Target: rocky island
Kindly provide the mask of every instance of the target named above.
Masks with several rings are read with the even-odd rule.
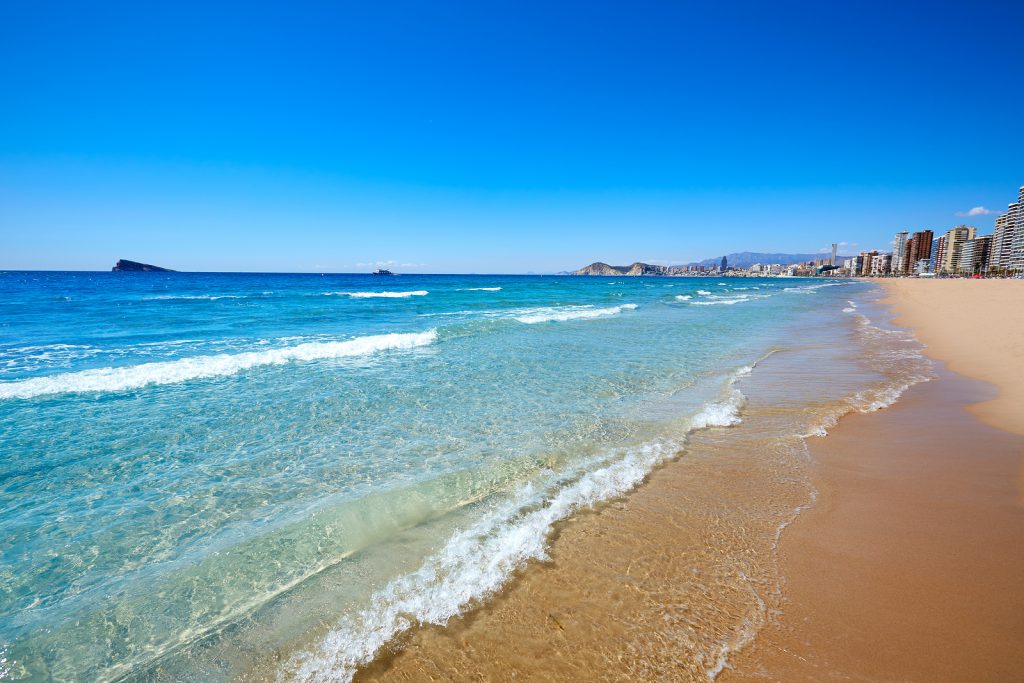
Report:
[[[128,260],[120,259],[112,269],[112,272],[176,272],[174,270]]]

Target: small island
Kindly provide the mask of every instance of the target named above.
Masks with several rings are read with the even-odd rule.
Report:
[[[124,259],[119,259],[112,269],[112,272],[176,272],[174,270]]]

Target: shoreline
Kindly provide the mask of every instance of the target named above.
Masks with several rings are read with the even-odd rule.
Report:
[[[818,501],[795,520],[780,539],[779,560],[785,583],[778,612],[748,648],[736,654],[719,681],[911,680],[1009,681],[1024,671],[1024,624],[1018,616],[1024,613],[1024,510],[1016,502],[1014,475],[1024,448],[1024,438],[981,424],[965,407],[992,395],[992,389],[943,369],[937,379],[911,388],[895,405],[874,414],[848,414],[828,435],[811,442]]]
[[[893,407],[873,413],[848,413],[826,437],[810,439],[813,484],[802,481],[772,518],[775,547],[763,547],[741,559],[750,566],[778,564],[779,583],[772,585],[769,571],[748,585],[760,607],[748,612],[715,598],[735,629],[717,660],[683,661],[677,656],[716,623],[688,612],[711,582],[693,576],[692,555],[721,541],[706,534],[722,521],[706,511],[743,504],[741,498],[713,500],[727,485],[704,497],[687,486],[719,474],[722,485],[742,478],[749,464],[715,451],[714,429],[695,439],[707,455],[695,466],[690,456],[661,467],[630,495],[561,522],[552,536],[551,561],[521,570],[498,595],[443,627],[418,627],[357,673],[356,680],[415,680],[424,676],[454,680],[532,678],[589,680],[661,677],[676,680],[815,680],[825,675],[861,681],[895,677],[929,681],[957,670],[975,680],[996,680],[1024,669],[1024,661],[1013,646],[1024,638],[1017,615],[1024,609],[1024,585],[1013,570],[1024,563],[1024,520],[1006,476],[1017,468],[1023,440],[978,422],[964,408],[992,398],[981,384],[943,370],[937,380],[910,388]],[[917,442],[930,437],[932,448],[900,460],[900,438]],[[983,467],[962,457],[960,450],[973,443],[986,444]],[[673,530],[671,545],[642,526],[667,521]],[[913,542],[889,537],[893,520],[902,521]],[[647,608],[648,632],[636,634],[637,603]],[[862,461],[859,447],[871,448],[871,462]],[[959,430],[960,442],[944,438],[948,430]],[[631,549],[622,539],[642,531]],[[800,498],[819,492],[812,507]],[[836,596],[840,604],[821,599],[822,595]],[[995,558],[986,562],[971,562],[972,557]],[[677,509],[690,506],[681,520]]]
[[[895,312],[894,324],[911,328],[918,339],[925,344],[925,354],[944,363],[952,372],[986,382],[996,387],[996,395],[969,405],[967,409],[984,423],[1015,434],[1024,436],[1024,384],[1019,379],[1024,376],[1024,280],[953,279],[923,280],[905,278],[880,281],[887,295],[881,302]]]
[[[1024,330],[1024,309],[1011,303],[1024,297],[1024,283],[961,280],[941,281],[886,280],[882,302],[894,313],[893,324],[907,326],[925,346],[923,352],[942,366],[937,380],[910,388],[895,405],[877,414],[849,414],[825,438],[812,441],[813,477],[820,494],[816,505],[797,518],[780,541],[779,560],[786,582],[780,611],[749,648],[736,655],[722,681],[805,680],[1010,680],[1024,673],[1024,621],[1024,576],[1019,571],[1024,562],[1024,413],[1020,409],[1020,388],[1011,381],[1024,375],[1024,350],[1017,341]],[[986,329],[982,339],[971,331]]]

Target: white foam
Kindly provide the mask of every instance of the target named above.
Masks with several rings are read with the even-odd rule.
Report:
[[[691,305],[699,305],[703,306],[714,305],[732,305],[751,300],[748,298],[744,297],[742,298],[718,299],[710,301],[692,301],[688,303]]]
[[[454,535],[440,552],[428,558],[418,570],[393,580],[371,598],[370,605],[356,616],[344,621],[324,638],[315,650],[295,655],[279,673],[278,680],[295,680],[307,683],[322,683],[351,680],[359,666],[369,662],[388,641],[418,624],[444,625],[475,601],[485,599],[499,590],[511,574],[531,560],[546,559],[547,539],[552,525],[578,510],[627,492],[639,484],[652,468],[675,454],[680,445],[672,442],[655,442],[627,450],[620,459],[586,473],[545,500],[549,492],[534,484],[523,485],[510,500],[499,505],[467,529]]]
[[[233,354],[208,355],[120,367],[111,367],[72,372],[0,383],[0,399],[30,398],[49,394],[122,391],[153,385],[173,384],[198,379],[233,375],[244,370],[260,366],[284,364],[295,361],[305,361],[366,355],[390,349],[406,349],[432,344],[437,338],[436,329],[418,333],[397,333],[359,337],[344,341],[312,342],[281,348]]]
[[[785,287],[783,291],[794,293],[801,293],[805,294],[816,293],[816,290],[826,287],[843,286],[848,285],[852,283],[840,282],[830,282],[828,283],[814,284],[805,286]]]
[[[416,296],[425,296],[430,293],[425,290],[418,290],[414,291],[390,291],[368,292],[325,292],[324,295],[345,296],[352,298],[406,298]]]
[[[693,297],[690,295],[677,295],[676,294],[675,299],[681,301],[687,301],[691,299]]]
[[[521,487],[510,499],[498,505],[464,531],[457,532],[440,552],[427,558],[418,571],[396,578],[371,597],[369,606],[354,616],[345,619],[311,651],[295,654],[278,673],[277,680],[307,683],[328,683],[351,680],[360,666],[368,663],[396,636],[420,624],[444,625],[471,605],[495,594],[514,572],[533,560],[547,559],[548,536],[555,523],[582,509],[627,493],[641,483],[653,468],[673,457],[683,445],[680,441],[658,440],[612,453],[612,463],[605,457],[586,461],[575,470],[580,475],[574,480],[566,476],[551,482],[559,490],[530,483]],[[727,398],[720,404],[710,404],[692,419],[692,429],[736,424],[744,396],[733,386],[736,380],[752,371],[751,365],[738,370],[726,384]],[[730,407],[723,413],[716,407],[725,404]]]
[[[157,295],[155,296],[144,297],[145,300],[210,300],[210,301],[222,299],[235,299],[248,298],[244,295]]]
[[[747,399],[734,385],[737,379],[749,375],[754,366],[746,366],[736,371],[730,379],[726,388],[726,396],[720,401],[707,404],[695,415],[690,420],[691,429],[702,429],[710,427],[724,427],[731,426],[741,423],[740,412]]]
[[[483,287],[469,288],[459,289],[455,291],[498,291],[502,290],[502,287]]]
[[[531,324],[566,321],[580,319],[590,319],[616,315],[626,310],[632,310],[637,308],[637,304],[624,304],[616,306],[603,308],[595,308],[588,306],[583,306],[560,308],[538,309],[534,312],[513,318],[522,323]]]
[[[697,294],[706,296],[711,294],[711,292],[706,290],[697,290]]]

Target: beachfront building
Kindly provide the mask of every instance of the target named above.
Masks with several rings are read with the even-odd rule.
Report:
[[[871,275],[876,277],[890,275],[892,262],[894,254],[879,254],[873,257],[871,261]]]
[[[965,241],[962,246],[957,264],[957,271],[961,274],[978,274],[983,273],[987,270],[992,236],[979,236],[973,239]]]
[[[901,274],[900,268],[902,267],[903,259],[907,246],[909,235],[907,230],[896,233],[893,243],[892,262],[892,270],[894,274]]]
[[[1015,217],[1009,212],[1000,215],[996,218],[990,251],[989,268],[991,272],[1001,272],[1008,267],[1011,259],[1015,229]],[[1011,203],[1011,207],[1016,206]]]
[[[894,262],[893,269],[897,274],[908,274],[917,272],[917,263],[923,259],[930,259],[933,237],[933,232],[929,230],[922,230],[914,233],[907,241],[898,268]]]
[[[964,243],[975,238],[977,229],[972,226],[960,225],[946,232],[941,253],[939,253],[936,265],[936,272],[940,274],[949,274],[956,273],[958,269],[960,254]]]
[[[1017,202],[1009,204],[1007,212],[998,216],[995,222],[990,259],[990,271],[999,273],[1024,272],[1024,186],[1019,189],[1019,197]]]
[[[861,252],[859,256],[857,256],[856,274],[862,276],[866,276],[870,274],[872,257],[877,253],[867,252]]]

